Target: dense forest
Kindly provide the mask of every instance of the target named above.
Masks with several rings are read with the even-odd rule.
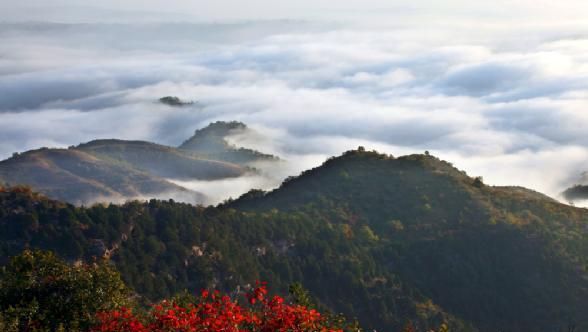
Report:
[[[10,261],[0,272],[0,332],[66,332],[222,332],[266,332],[283,331],[312,332],[362,332],[357,322],[347,320],[344,316],[327,311],[319,311],[319,307],[300,284],[291,284],[288,297],[271,294],[266,282],[260,281],[238,293],[223,294],[217,290],[202,289],[199,293],[182,293],[147,306],[141,304],[133,293],[122,281],[120,275],[106,258],[96,258],[90,263],[80,262],[68,263],[49,251],[25,250],[22,254],[12,257]],[[447,325],[441,324],[439,332],[446,331]],[[406,327],[414,329],[410,322]]]
[[[523,188],[486,186],[480,178],[471,178],[448,163],[427,154],[395,158],[360,148],[328,160],[321,166],[286,180],[280,188],[270,192],[254,190],[234,201],[228,201],[216,207],[195,206],[169,201],[128,202],[122,205],[102,205],[79,207],[46,198],[23,187],[5,188],[0,193],[0,265],[8,264],[8,259],[28,248],[50,249],[69,262],[91,261],[97,257],[107,257],[120,273],[123,281],[137,294],[140,303],[149,303],[187,291],[214,288],[231,294],[241,292],[256,280],[267,280],[276,292],[286,295],[292,283],[301,282],[320,306],[358,320],[362,327],[384,331],[401,330],[409,321],[418,331],[446,326],[452,331],[559,331],[575,328],[580,331],[588,328],[588,211],[561,204],[543,195]]]

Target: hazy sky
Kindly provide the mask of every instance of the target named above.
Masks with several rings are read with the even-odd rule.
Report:
[[[96,20],[101,21],[119,18],[126,19],[141,19],[145,12],[152,12],[162,16],[159,18],[172,19],[174,15],[169,16],[165,14],[175,14],[176,19],[215,20],[238,19],[326,18],[362,19],[359,15],[398,16],[413,14],[444,17],[448,18],[463,15],[480,18],[498,17],[517,19],[552,19],[557,21],[586,19],[584,13],[588,12],[588,4],[582,0],[555,1],[551,0],[505,0],[483,1],[461,0],[422,0],[402,1],[380,0],[251,0],[244,1],[228,0],[127,0],[123,1],[111,0],[92,1],[88,0],[81,2],[77,0],[25,0],[13,1],[3,0],[0,6],[0,20],[33,20],[45,19],[81,21],[88,20]],[[98,8],[120,12],[121,16],[114,16],[95,10]],[[152,19],[157,17],[147,16]]]
[[[242,120],[265,135],[235,138],[240,143],[293,160],[291,173],[316,165],[328,157],[361,145],[396,155],[429,150],[474,175],[483,175],[487,183],[523,185],[555,196],[588,169],[588,28],[587,1],[411,1],[409,6],[399,1],[306,1],[148,1],[88,1],[58,0],[9,2],[0,0],[0,21],[13,23],[0,23],[0,159],[14,152],[43,146],[64,147],[97,138],[145,139],[167,144],[178,144],[196,129],[216,120]],[[199,101],[205,108],[170,109],[154,102],[166,94]]]

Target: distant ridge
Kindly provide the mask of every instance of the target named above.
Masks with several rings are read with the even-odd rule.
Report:
[[[36,190],[54,198],[77,204],[89,204],[101,201],[111,201],[118,202],[123,201],[127,198],[158,197],[162,194],[174,193],[196,203],[203,200],[203,195],[193,192],[153,175],[124,163],[113,162],[76,149],[43,149],[29,151],[0,162],[0,179],[11,185],[28,185]]]
[[[562,194],[565,199],[573,203],[574,201],[588,200],[588,185],[577,184],[565,190]]]
[[[257,161],[278,161],[278,157],[253,150],[244,148],[239,148],[227,142],[226,137],[237,134],[245,134],[251,131],[244,123],[236,121],[227,122],[221,121],[217,121],[204,128],[195,131],[194,135],[179,146],[179,149],[190,151],[214,160],[221,160],[241,164],[246,164]]]
[[[194,101],[185,101],[175,96],[166,96],[159,99],[159,103],[165,104],[169,106],[179,107],[184,106],[194,105]]]
[[[29,185],[35,190],[53,198],[77,204],[90,204],[96,202],[121,202],[126,199],[143,198],[172,198],[193,203],[202,203],[205,199],[205,194],[192,191],[169,181],[214,180],[240,177],[256,171],[246,164],[260,160],[277,160],[277,158],[248,149],[241,149],[228,145],[224,140],[223,134],[228,136],[231,132],[218,130],[225,124],[218,122],[197,131],[198,135],[190,139],[190,146],[204,146],[211,142],[219,143],[220,148],[215,150],[183,149],[142,141],[131,141],[115,139],[105,139],[95,140],[65,149],[57,149],[43,148],[13,155],[12,157],[0,162],[0,184],[17,185]],[[241,124],[242,129],[247,127]]]
[[[136,141],[111,140],[95,140],[78,146],[74,148],[94,155],[100,158],[107,158],[126,163],[132,166],[146,171],[160,177],[186,180],[195,179],[213,180],[218,179],[242,176],[247,170],[242,166],[222,161],[205,159],[201,156],[184,151],[171,147],[148,142]]]

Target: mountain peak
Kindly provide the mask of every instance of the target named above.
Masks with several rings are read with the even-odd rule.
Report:
[[[357,193],[361,193],[363,199],[373,205],[370,209],[386,210],[387,202],[382,202],[382,197],[393,197],[399,202],[405,202],[414,206],[418,213],[424,213],[421,208],[433,201],[438,201],[440,210],[448,215],[460,210],[450,211],[448,202],[450,197],[455,194],[454,201],[470,202],[483,191],[486,192],[489,187],[485,186],[480,177],[473,178],[449,163],[429,154],[415,154],[398,157],[367,150],[360,146],[358,149],[347,151],[340,156],[328,158],[321,166],[304,171],[300,175],[287,178],[279,188],[264,194],[251,193],[233,202],[233,206],[257,209],[263,209],[268,206],[289,209],[308,204],[324,204],[324,197],[331,197],[331,201],[355,201]],[[368,208],[367,203],[361,209]]]
[[[344,164],[353,165],[353,163],[358,164],[362,162],[375,162],[382,165],[378,162],[385,163],[387,167],[419,167],[433,172],[440,173],[450,174],[455,177],[461,178],[468,177],[466,173],[458,169],[451,163],[432,155],[427,150],[422,154],[413,154],[396,157],[390,154],[380,153],[375,150],[366,150],[364,146],[360,146],[356,149],[347,151],[338,156],[331,157],[325,161],[321,167],[328,167],[337,164]]]
[[[206,127],[196,130],[196,133],[201,132],[216,132],[222,135],[224,135],[228,132],[232,130],[244,130],[248,129],[247,125],[242,122],[238,121],[217,121],[211,123]]]
[[[159,99],[159,102],[166,105],[171,106],[178,107],[192,105],[195,103],[192,101],[185,101],[176,96],[166,96]]]
[[[180,145],[178,149],[187,150],[193,152],[211,159],[216,159],[241,164],[245,164],[257,161],[273,161],[278,159],[277,157],[254,150],[235,146],[229,143],[226,138],[232,135],[241,134],[246,134],[251,130],[244,123],[237,121],[219,121],[211,123],[205,127],[195,131],[194,135]]]
[[[190,141],[197,139],[212,137],[223,139],[228,136],[239,132],[248,130],[249,128],[244,123],[237,121],[217,121],[211,123],[206,127],[195,130],[194,135],[189,139],[181,145],[189,144]]]

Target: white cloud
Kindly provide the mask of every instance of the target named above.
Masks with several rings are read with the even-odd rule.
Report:
[[[360,145],[396,155],[430,150],[492,184],[519,184],[555,195],[587,168],[588,134],[581,125],[587,122],[586,108],[588,98],[588,38],[582,25],[548,22],[543,25],[536,23],[482,22],[474,26],[471,18],[437,20],[421,25],[411,23],[312,25],[288,22],[272,22],[229,25],[160,25],[148,31],[165,31],[152,38],[139,32],[137,25],[58,25],[53,32],[38,36],[30,25],[16,25],[3,34],[9,41],[0,58],[0,152],[0,157],[8,157],[12,152],[44,146],[66,146],[96,138],[118,138],[151,140],[167,144],[178,144],[195,130],[214,120],[242,120],[269,138],[233,137],[240,144],[279,155],[291,162],[270,181],[254,179],[215,186],[222,192],[212,194],[217,202],[224,193],[234,195],[250,185],[273,186],[283,177],[322,162],[327,157]],[[202,107],[169,108],[154,102],[166,94],[201,102]],[[114,44],[107,43],[118,30],[131,41],[114,38]],[[219,31],[218,40],[211,41],[207,31]],[[209,183],[190,183],[194,187],[209,187]],[[238,39],[239,31],[249,31],[246,38]]]

